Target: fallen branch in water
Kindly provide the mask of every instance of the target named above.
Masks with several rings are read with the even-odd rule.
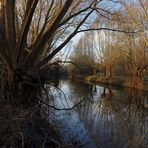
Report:
[[[41,100],[39,101],[43,104],[46,105],[50,108],[52,108],[56,110],[72,110],[73,109],[84,101],[86,98],[83,98],[83,99],[72,107],[70,108],[58,108],[54,106],[50,105],[46,103]]]

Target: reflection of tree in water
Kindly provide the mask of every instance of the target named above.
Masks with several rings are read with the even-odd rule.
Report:
[[[67,137],[67,141],[71,141],[75,146],[90,147],[94,148],[94,146],[104,148],[109,147],[116,147],[137,148],[135,147],[145,148],[148,143],[146,138],[147,132],[147,114],[148,116],[146,101],[148,96],[142,92],[136,91],[127,92],[123,90],[115,89],[104,88],[96,86],[98,92],[94,91],[95,87],[85,84],[77,83],[70,83],[66,85],[70,91],[70,94],[71,98],[68,98],[68,102],[73,103],[78,102],[84,95],[87,99],[83,102],[75,109],[76,110],[59,112],[58,116],[62,116],[61,121],[63,131],[60,133],[65,135],[63,137]]]
[[[75,95],[72,97],[76,98],[87,97],[89,95],[90,91],[90,86],[83,82],[78,82],[80,83],[73,81],[69,81],[69,85],[71,92],[72,90],[71,94]]]
[[[78,111],[81,117],[81,120],[85,123],[87,128],[88,128],[90,134],[93,138],[96,145],[103,147],[107,147],[108,146],[112,147],[113,145],[117,147],[130,147],[128,148],[134,147],[134,148],[138,147],[142,148],[146,147],[147,143],[146,135],[148,134],[147,123],[148,112],[147,111],[144,103],[147,96],[146,96],[142,93],[138,91],[132,91],[125,96],[125,94],[120,93],[120,92],[108,89],[105,88],[102,92],[102,94],[98,102],[92,103],[92,101],[88,101],[84,103],[83,107],[78,107]]]

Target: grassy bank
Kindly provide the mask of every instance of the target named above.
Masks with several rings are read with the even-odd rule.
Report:
[[[143,81],[138,80],[134,81],[128,78],[124,77],[116,76],[115,78],[115,76],[109,79],[105,77],[101,76],[86,76],[84,80],[88,82],[96,83],[100,84],[111,85],[115,86],[126,87],[136,89],[147,91],[148,91],[148,82],[147,80]]]

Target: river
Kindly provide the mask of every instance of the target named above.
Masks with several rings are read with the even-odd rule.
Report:
[[[60,80],[59,85],[59,89],[55,88],[51,88],[50,92],[54,99],[52,106],[53,105],[58,108],[70,108],[76,104],[83,99],[83,101],[78,106],[71,110],[52,110],[52,114],[49,119],[51,119],[57,127],[56,128],[58,133],[62,138],[63,144],[68,148],[74,147],[75,148],[138,148],[147,148],[148,144],[148,92],[143,92],[114,87],[105,87],[97,85],[92,85],[81,82],[66,80]]]

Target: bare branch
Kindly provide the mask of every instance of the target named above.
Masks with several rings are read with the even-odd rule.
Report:
[[[119,32],[127,34],[133,34],[138,32],[133,32],[122,30],[110,28],[90,28],[88,29],[83,29],[76,32],[78,33],[92,31],[99,31],[103,30],[110,31]]]
[[[72,4],[73,0],[69,1],[70,0],[66,0],[65,4],[64,5],[61,10],[53,21],[50,25],[48,29],[41,37],[41,38],[36,41],[32,49],[33,49],[28,59],[29,63],[31,62],[34,65],[38,59],[38,58],[43,51],[44,49],[45,44],[43,44],[43,43],[48,41],[52,36],[55,32],[57,29],[59,24],[65,15]]]
[[[29,29],[32,19],[35,9],[38,3],[38,0],[31,0],[33,1],[28,1],[27,4],[27,6],[24,19],[23,22],[21,31],[19,36],[19,40],[16,48],[16,63],[17,63],[21,64],[19,63],[20,57],[21,59],[23,55],[22,54],[24,47],[25,49],[26,39],[27,41],[27,36]]]
[[[62,48],[66,46],[69,41],[77,34],[79,29],[84,23],[87,19],[92,13],[94,10],[91,10],[83,19],[78,25],[75,30],[71,33],[65,41],[58,47],[48,56],[40,62],[38,66],[41,67],[42,66],[52,59]]]
[[[86,98],[84,98],[76,104],[70,108],[58,108],[54,106],[50,105],[46,103],[41,100],[40,101],[41,103],[49,107],[49,108],[53,108],[53,109],[61,111],[59,110],[72,110],[73,109],[82,103]]]

